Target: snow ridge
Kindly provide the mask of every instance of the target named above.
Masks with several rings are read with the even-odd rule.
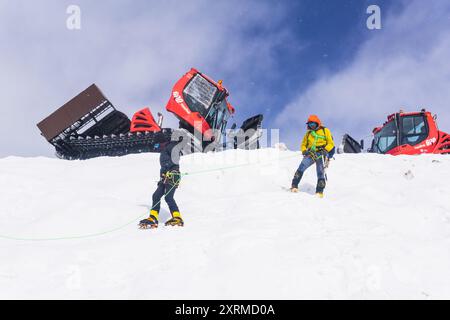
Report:
[[[86,161],[66,161],[54,159],[9,157],[0,160],[0,236],[39,239],[64,238],[56,241],[22,241],[0,238],[0,259],[6,263],[0,264],[0,298],[144,298],[209,299],[398,298],[450,298],[450,204],[448,200],[448,182],[450,178],[450,157],[433,155],[391,157],[371,154],[337,155],[328,172],[329,180],[324,200],[314,197],[315,171],[312,167],[302,181],[299,194],[292,194],[282,189],[288,186],[301,157],[297,152],[263,149],[254,151],[234,150],[218,153],[190,155],[182,158],[181,169],[187,173],[175,195],[186,223],[186,228],[164,228],[142,231],[135,225],[140,217],[147,215],[151,196],[159,175],[158,154],[131,155],[119,158],[99,158]],[[169,218],[167,207],[162,204],[161,221]],[[75,239],[66,238],[91,234],[95,237]]]

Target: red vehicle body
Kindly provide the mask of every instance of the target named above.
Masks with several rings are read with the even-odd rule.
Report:
[[[154,119],[154,118],[149,108],[145,108],[135,113],[132,119],[130,127],[130,132],[134,133],[137,132],[160,132],[161,128]]]
[[[380,127],[373,129],[374,139],[370,151],[378,153],[394,155],[412,155],[428,153],[439,154],[450,154],[450,135],[438,129],[436,122],[436,116],[432,116],[430,112],[423,109],[419,112],[405,112],[401,111],[397,113],[389,115],[386,122]]]
[[[216,130],[222,132],[227,119],[231,115],[236,111],[226,99],[229,94],[228,90],[222,85],[221,81],[217,82],[193,68],[180,79],[175,84],[168,102],[166,106],[166,110],[174,114],[181,122],[181,126],[192,131],[194,130],[200,133],[206,141],[212,141]],[[157,132],[161,130],[151,114],[150,110],[147,108],[136,113],[131,122],[131,132]],[[190,86],[191,81],[196,81],[196,86]],[[190,91],[191,87],[195,88]]]

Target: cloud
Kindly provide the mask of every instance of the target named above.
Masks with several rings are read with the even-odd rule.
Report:
[[[379,31],[367,31],[367,40],[362,44],[353,61],[349,66],[333,74],[325,73],[305,91],[285,106],[275,122],[282,130],[282,137],[291,147],[296,148],[308,114],[318,114],[334,134],[336,140],[340,139],[343,133],[348,132],[357,138],[369,135],[374,127],[384,122],[387,115],[400,109],[415,111],[424,107],[437,114],[441,129],[450,131],[450,115],[449,111],[450,97],[450,3],[446,1],[416,1],[405,1],[401,12],[385,13],[382,7],[383,29]]]
[[[81,31],[71,31],[66,28],[67,8],[73,1],[50,0],[28,1],[22,0],[14,1],[0,0],[0,114],[2,121],[0,128],[0,156],[14,155],[53,155],[53,150],[40,135],[35,124],[76,94],[94,82],[98,84],[105,94],[119,109],[129,115],[145,106],[150,106],[154,112],[163,111],[174,82],[191,67],[195,67],[215,78],[233,79],[232,98],[236,97],[242,101],[249,99],[241,84],[256,78],[267,77],[276,66],[271,50],[281,41],[288,39],[290,35],[282,26],[284,12],[282,7],[254,0],[242,2],[237,0],[217,1],[198,0],[184,1],[145,1],[141,0],[95,1],[82,0],[77,2],[81,9]],[[167,116],[165,121],[167,126],[178,126],[175,117]],[[244,103],[238,106],[241,112],[245,112],[246,107]]]

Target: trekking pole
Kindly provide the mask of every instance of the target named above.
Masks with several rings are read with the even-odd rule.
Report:
[[[322,157],[322,162],[324,173],[325,181],[328,181],[327,175],[326,171],[327,169],[325,165],[324,155],[322,153],[321,159]]]

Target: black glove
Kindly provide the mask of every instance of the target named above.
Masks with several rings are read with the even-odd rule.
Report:
[[[302,155],[305,156],[309,154],[309,150],[304,150],[303,152],[302,150]]]

